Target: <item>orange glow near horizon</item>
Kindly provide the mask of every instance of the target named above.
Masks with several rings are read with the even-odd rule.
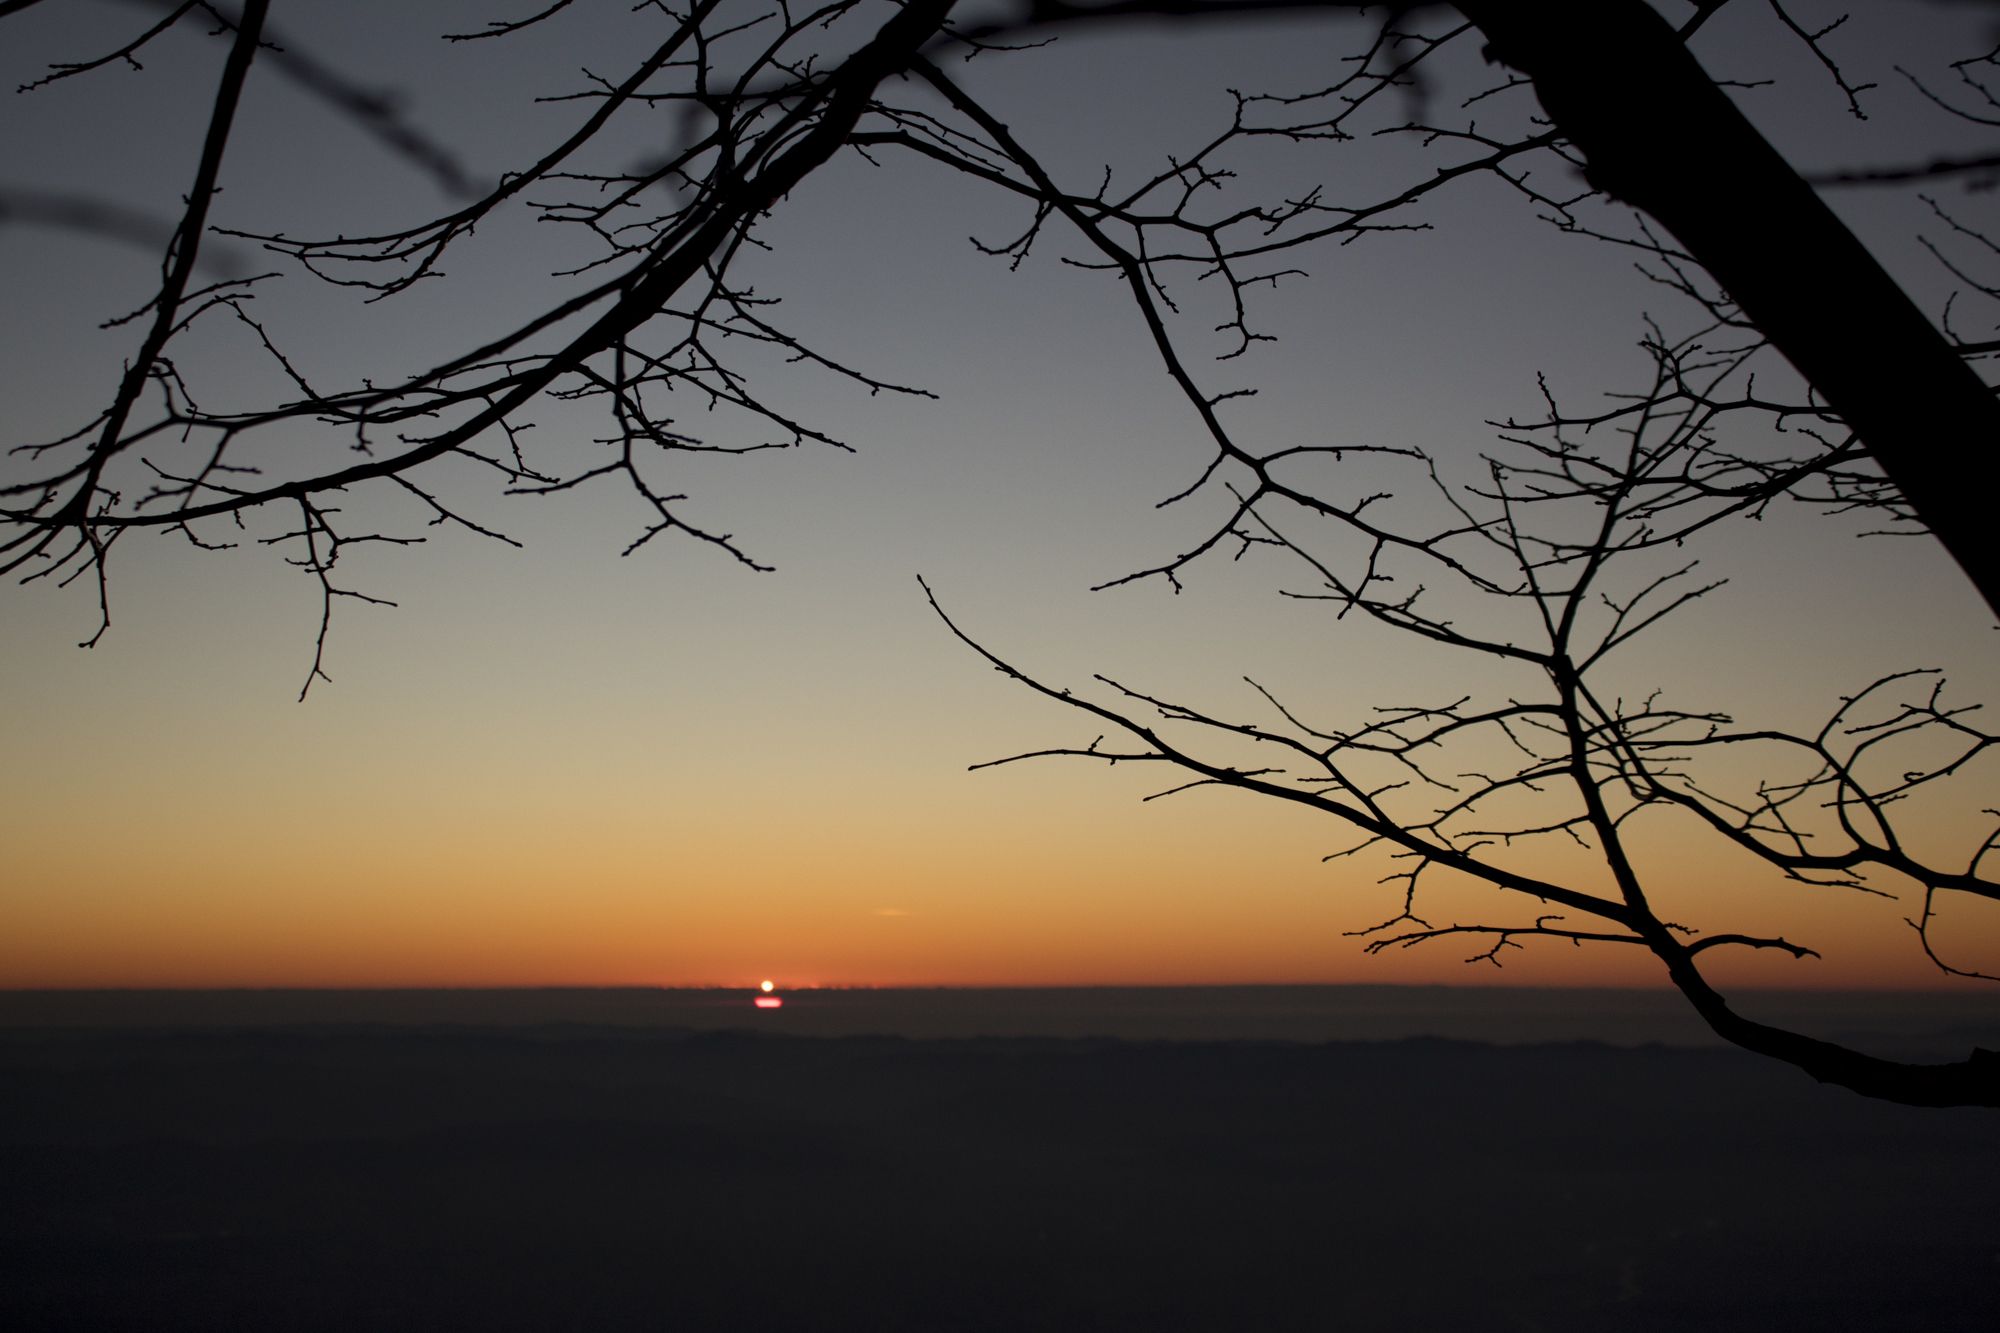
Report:
[[[1038,781],[1027,774],[956,784],[964,799],[872,813],[872,824],[807,816],[761,825],[756,799],[731,810],[726,792],[704,808],[691,790],[677,818],[648,820],[601,808],[557,818],[481,799],[376,822],[374,839],[326,839],[318,807],[235,832],[219,856],[192,810],[163,782],[123,839],[46,838],[30,843],[12,869],[38,892],[15,895],[0,943],[0,985],[9,988],[724,986],[763,990],[782,974],[790,987],[1394,984],[1651,987],[1665,984],[1660,966],[1636,947],[1531,941],[1499,967],[1464,962],[1481,947],[1456,938],[1369,956],[1349,933],[1394,915],[1401,895],[1361,862],[1324,863],[1325,822],[1237,799],[1197,803],[1136,805],[1089,781]],[[1915,947],[1898,903],[1750,878],[1734,854],[1702,855],[1663,836],[1645,849],[1659,900],[1711,930],[1783,931],[1823,951],[1823,961],[1750,953],[1711,957],[1718,983],[1739,987],[1926,989],[1944,984]],[[1522,920],[1521,905],[1439,879],[1424,910],[1433,921]],[[1042,836],[1003,859],[976,853],[996,822],[1034,822]],[[2000,936],[2000,916],[1952,903],[1954,938],[1975,944]],[[291,849],[314,845],[309,864]]]
[[[1460,939],[1367,955],[1347,932],[1387,916],[1376,886],[1340,882],[1299,851],[1259,858],[1263,884],[1232,891],[1229,878],[1189,857],[1170,867],[1171,847],[1114,881],[1108,865],[1042,866],[1035,887],[966,875],[942,888],[918,876],[894,892],[911,906],[895,917],[879,915],[880,881],[714,873],[664,885],[642,874],[605,875],[593,885],[571,870],[567,892],[550,893],[532,866],[508,877],[496,865],[426,886],[385,878],[380,867],[337,867],[274,890],[255,875],[156,876],[143,888],[97,897],[91,911],[73,908],[93,896],[48,866],[39,869],[52,893],[14,912],[0,947],[0,987],[23,988],[706,986],[776,989],[757,968],[774,960],[795,990],[829,986],[1033,986],[1371,983],[1647,987],[1665,984],[1659,965],[1636,947],[1531,941],[1502,967],[1464,962],[1475,949]],[[1753,954],[1714,959],[1718,981],[1743,986],[1923,989],[1940,984],[1887,904],[1852,898],[1819,904],[1807,928],[1783,919],[1805,894],[1780,887],[1748,928],[1783,927],[1826,953],[1819,962]],[[1491,896],[1439,894],[1436,919],[1466,918]]]
[[[1064,733],[1065,719],[993,694],[977,675],[924,719],[857,760],[844,737],[815,735],[824,701],[807,697],[764,723],[785,740],[753,740],[691,703],[656,703],[665,741],[599,699],[496,736],[492,701],[458,691],[448,663],[437,679],[376,677],[308,703],[201,718],[166,709],[134,715],[129,734],[73,745],[54,733],[0,781],[13,824],[0,952],[0,988],[719,986],[749,989],[776,975],[793,987],[1391,984],[1655,987],[1662,968],[1636,947],[1531,941],[1498,967],[1464,961],[1483,946],[1460,937],[1368,956],[1354,933],[1396,916],[1402,897],[1382,859],[1322,859],[1353,841],[1333,820],[1227,792],[1193,792],[1149,803],[1158,774],[1034,763],[968,774],[964,764]],[[1922,989],[1953,986],[1924,959],[1905,920],[1910,904],[1785,883],[1713,839],[1641,822],[1631,832],[1650,889],[1670,917],[1712,932],[1780,933],[1823,952],[1821,961],[1740,950],[1706,957],[1719,983],[1732,987]],[[1532,921],[1537,904],[1428,875],[1419,913],[1436,923]],[[1940,937],[1969,966],[1991,965],[2000,907],[1952,900]],[[56,678],[52,703],[11,717],[17,749],[57,719],[94,716],[91,671]],[[172,700],[196,699],[216,660],[204,651],[182,669],[142,642],[127,665]],[[1585,857],[1556,845],[1493,850],[1518,868],[1601,889]],[[785,694],[774,678],[747,696],[763,707]],[[254,662],[233,687],[269,686]],[[607,660],[639,664],[638,648],[615,648]]]

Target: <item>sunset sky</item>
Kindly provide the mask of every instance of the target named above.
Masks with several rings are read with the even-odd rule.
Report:
[[[1061,759],[967,772],[983,760],[1089,740],[1101,729],[1001,678],[949,634],[924,601],[919,575],[967,632],[1043,679],[1084,689],[1095,672],[1238,717],[1258,714],[1248,674],[1330,719],[1497,688],[1490,667],[1283,599],[1284,571],[1257,558],[1197,565],[1179,596],[1159,582],[1088,590],[1187,547],[1215,511],[1154,508],[1206,462],[1206,450],[1111,278],[1061,264],[1057,238],[1015,273],[966,242],[1005,239],[1025,221],[1012,201],[906,157],[847,154],[805,183],[766,224],[755,278],[808,341],[931,398],[872,397],[802,368],[770,389],[792,411],[856,447],[763,452],[682,469],[697,514],[776,570],[758,573],[697,542],[668,538],[620,559],[644,517],[613,490],[520,499],[463,470],[435,480],[523,550],[432,528],[406,506],[385,519],[425,545],[357,548],[341,562],[351,585],[399,605],[338,607],[322,682],[299,702],[320,614],[315,586],[263,547],[211,554],[148,532],[121,541],[111,560],[112,629],[95,649],[90,588],[6,587],[0,641],[0,987],[116,986],[961,985],[1396,982],[1657,985],[1658,966],[1631,949],[1532,944],[1496,972],[1457,940],[1371,957],[1344,936],[1396,913],[1381,861],[1322,859],[1352,840],[1329,821],[1218,790],[1141,802],[1172,778]],[[1245,419],[1272,440],[1330,430],[1421,444],[1452,468],[1496,444],[1488,421],[1537,410],[1536,373],[1580,402],[1643,382],[1640,315],[1684,315],[1616,249],[1558,235],[1517,200],[1477,182],[1424,214],[1435,229],[1315,252],[1267,313],[1280,339],[1227,373],[1262,390]],[[1864,522],[1779,510],[1701,552],[1732,584],[1659,631],[1624,668],[1632,687],[1771,725],[1815,726],[1841,695],[1906,666],[1945,668],[1961,703],[2000,698],[1990,617],[1956,568],[1926,540],[1856,539]],[[1100,41],[1082,36],[967,72],[1019,135],[1087,183],[1104,162],[1157,162],[1229,115],[1228,88],[1305,88],[1358,40],[1352,23],[1324,20]],[[405,90],[407,112],[487,180],[560,137],[582,113],[575,102],[531,102],[629,62],[630,6],[587,0],[532,36],[449,47],[434,38],[491,16],[481,4],[274,5],[277,30],[363,84]],[[1980,53],[1985,10],[1912,2],[1861,6],[1840,54],[1881,85],[1865,122],[1760,5],[1732,6],[1695,48],[1720,76],[1777,75],[1743,105],[1805,170],[1992,149],[1977,131],[1934,113],[1896,73]],[[171,217],[191,171],[222,46],[191,29],[142,60],[10,98],[0,189],[108,192],[141,212]],[[107,398],[137,333],[97,327],[151,294],[158,256],[124,243],[26,224],[0,226],[0,396],[9,444],[70,431]],[[1709,930],[1782,931],[1825,952],[1822,962],[1751,956],[1717,968],[1724,981],[1771,986],[1944,986],[1903,923],[1911,904],[1777,883],[1733,854],[1665,828],[1637,834],[1657,895]],[[371,306],[289,275],[265,312],[328,383],[392,373],[534,309],[571,253],[520,219],[403,301]],[[268,71],[253,74],[218,207],[222,226],[321,233],[410,221],[441,206],[438,191]],[[52,62],[94,57],[150,20],[132,4],[47,4],[4,20],[0,80],[15,88]],[[1913,237],[1949,238],[1913,191],[1840,195],[1842,213],[1933,313],[1949,280]],[[1990,764],[1925,829],[1970,855],[1996,801]],[[1969,966],[2000,967],[2000,911],[1954,904],[1942,935]],[[1531,919],[1535,907],[1441,886],[1435,919]],[[543,432],[602,433],[586,412],[554,405],[527,413]],[[190,370],[222,390],[244,349],[218,340]],[[1958,216],[1995,223],[1995,195],[1943,187]],[[1992,304],[1953,309],[1962,336],[1994,337]],[[1363,167],[1407,174],[1425,159],[1362,146]],[[261,366],[239,396],[274,397]],[[265,266],[240,242],[220,262]]]

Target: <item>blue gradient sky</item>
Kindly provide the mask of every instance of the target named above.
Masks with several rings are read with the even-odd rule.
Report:
[[[1156,509],[1207,457],[1112,279],[1059,264],[1060,238],[1014,274],[965,238],[1003,239],[1024,220],[1009,200],[917,161],[848,155],[785,200],[750,271],[805,341],[937,399],[873,398],[804,369],[771,378],[774,400],[855,446],[701,461],[678,472],[697,514],[777,569],[759,574],[684,539],[618,558],[643,517],[616,491],[510,499],[464,469],[432,479],[524,550],[430,529],[425,546],[357,549],[342,569],[399,608],[341,607],[327,657],[332,682],[297,704],[319,614],[316,588],[266,550],[210,554],[140,533],[114,553],[112,632],[89,653],[93,597],[42,585],[5,591],[0,790],[11,869],[0,889],[0,985],[735,984],[767,975],[821,984],[1413,981],[1651,984],[1651,967],[1618,951],[1545,947],[1468,974],[1456,943],[1368,959],[1344,936],[1395,911],[1377,865],[1321,861],[1345,836],[1238,794],[1198,793],[1142,805],[1158,775],[1043,763],[967,774],[970,763],[1090,736],[1090,728],[997,677],[947,634],[922,600],[918,574],[981,640],[1046,678],[1084,684],[1093,672],[1246,713],[1246,672],[1329,717],[1491,685],[1490,669],[1283,601],[1281,570],[1260,560],[1199,566],[1178,597],[1156,582],[1092,594],[1088,588],[1184,548],[1214,521],[1213,503]],[[1640,313],[1681,314],[1618,250],[1556,235],[1517,201],[1477,182],[1430,210],[1431,230],[1320,253],[1268,311],[1269,344],[1211,381],[1261,389],[1233,420],[1255,438],[1415,442],[1457,468],[1494,443],[1488,421],[1537,407],[1536,372],[1576,399],[1644,383]],[[1797,726],[1886,670],[1941,665],[1967,700],[1995,694],[1990,621],[1955,569],[1924,541],[1856,541],[1856,523],[1783,511],[1714,545],[1711,566],[1735,580],[1625,664],[1634,691],[1668,684],[1685,703]],[[1351,25],[1320,21],[1105,42],[1085,38],[964,72],[1025,141],[1086,181],[1106,162],[1150,164],[1228,114],[1227,88],[1309,86],[1354,38]],[[279,31],[364,83],[407,90],[407,111],[486,179],[575,122],[576,103],[529,103],[617,66],[625,6],[584,4],[530,38],[447,47],[424,36],[477,24],[482,5],[275,5]],[[1717,73],[1778,73],[1743,102],[1801,168],[1904,159],[1986,141],[1924,110],[1892,72],[1981,50],[1975,14],[1913,2],[1869,7],[1845,53],[1886,84],[1862,123],[1756,5],[1725,12],[1697,49]],[[4,186],[98,190],[169,217],[191,170],[219,46],[188,33],[144,60],[10,99]],[[96,325],[146,298],[158,261],[139,248],[22,224],[0,230],[0,398],[12,440],[66,431],[106,396],[137,334]],[[329,383],[393,371],[534,309],[571,253],[548,226],[502,224],[392,311],[289,278],[260,307],[310,373]],[[416,173],[263,72],[224,173],[223,226],[327,232],[411,221],[441,199]],[[1654,848],[1661,891],[1751,931],[1782,922],[1828,952],[1824,963],[1747,959],[1724,977],[1780,985],[1931,985],[1896,903],[1756,887],[1731,858],[1667,841]],[[88,3],[44,5],[8,20],[0,77],[18,86],[48,62],[93,54],[141,11]],[[1912,192],[1841,196],[1839,207],[1930,310],[1947,288],[1912,233],[1938,230]],[[189,370],[254,401],[284,387],[223,336],[189,352]],[[1386,142],[1341,158],[1363,190],[1418,160]],[[1953,938],[1992,962],[2000,914],[1965,911]],[[601,426],[553,404],[530,414],[544,434],[581,442]],[[423,531],[413,506],[357,493],[400,530]],[[1991,336],[1991,313],[1967,310],[1967,336]],[[1953,200],[1991,219],[1991,194]],[[1436,915],[1482,911],[1471,893]]]

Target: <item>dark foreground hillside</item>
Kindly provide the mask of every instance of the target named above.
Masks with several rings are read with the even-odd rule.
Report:
[[[1322,1045],[819,1038],[549,1028],[501,1030],[381,1028],[214,1032],[0,1032],[0,1328],[161,1330],[562,1329],[754,1330],[1993,1329],[2000,1323],[2000,1116],[1875,1105],[1729,1051],[1579,1045],[1510,1047],[1426,1041]]]

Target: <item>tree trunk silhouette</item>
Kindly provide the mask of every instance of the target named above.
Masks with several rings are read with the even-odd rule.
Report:
[[[1742,311],[1844,420],[1996,611],[2000,611],[2000,550],[1990,538],[1991,497],[1967,478],[2000,440],[2000,402],[1859,241],[1702,69],[1673,28],[1642,0],[1457,0],[1456,7],[1488,36],[1490,56],[1526,74],[1556,128],[1585,154],[1592,185],[1657,219],[1724,288]]]

